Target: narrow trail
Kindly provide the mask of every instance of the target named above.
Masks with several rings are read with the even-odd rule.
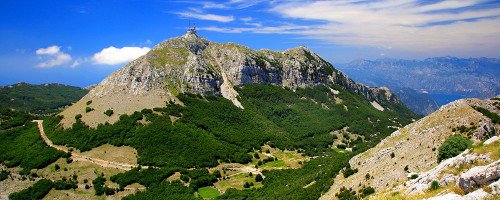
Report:
[[[102,159],[89,157],[73,151],[72,153],[71,151],[71,158],[75,161],[89,162],[107,168],[114,168],[128,171],[129,170],[136,167],[139,167],[140,165],[135,164],[137,165],[116,162],[104,160]],[[68,148],[67,147],[58,145],[54,145],[52,141],[47,137],[44,131],[43,124],[43,120],[33,120],[33,122],[36,122],[40,133],[42,138],[47,145],[58,150],[62,151],[67,153],[70,152]],[[148,168],[148,166],[141,166],[143,168]]]

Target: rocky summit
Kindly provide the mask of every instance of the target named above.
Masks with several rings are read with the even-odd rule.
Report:
[[[335,69],[332,65],[310,50],[302,46],[283,51],[259,50],[253,50],[247,47],[232,43],[217,43],[209,41],[197,35],[195,31],[191,31],[182,36],[170,39],[158,44],[149,52],[111,74],[95,87],[81,100],[61,113],[64,117],[62,124],[67,127],[75,121],[74,116],[81,114],[84,122],[92,127],[100,123],[117,121],[120,114],[128,114],[145,108],[162,107],[169,101],[177,101],[175,96],[181,93],[212,94],[222,96],[232,101],[234,105],[244,109],[237,98],[238,94],[233,87],[247,84],[270,84],[294,89],[300,87],[310,87],[322,84],[337,84],[349,91],[363,95],[375,105],[382,105],[379,110],[383,109],[384,102],[396,102],[400,101],[386,88],[367,87],[354,82],[343,73]],[[113,110],[117,115],[110,117],[105,117],[101,114],[107,110]],[[86,107],[97,111],[95,112],[86,112]]]

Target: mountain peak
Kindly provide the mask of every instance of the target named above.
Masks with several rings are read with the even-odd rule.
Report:
[[[116,114],[128,114],[146,108],[163,107],[166,101],[177,101],[176,96],[181,93],[211,94],[225,97],[230,100],[238,107],[243,108],[237,99],[238,93],[232,88],[248,84],[270,84],[294,89],[300,87],[313,87],[319,85],[337,84],[352,92],[363,95],[371,101],[398,101],[390,93],[367,87],[356,83],[305,46],[301,46],[280,52],[268,50],[261,50],[257,51],[244,46],[233,43],[221,43],[211,42],[199,36],[193,30],[181,36],[169,39],[158,44],[148,53],[116,71],[106,78],[94,88],[80,101],[87,101],[92,100],[93,108],[98,111],[85,114],[81,120],[101,118],[103,116],[84,117],[96,113],[101,113],[108,109],[113,109]],[[86,104],[82,103],[66,110],[62,115],[74,116],[74,112],[84,108],[75,108]],[[74,117],[67,117],[67,123],[63,120],[63,124],[72,124]],[[95,123],[87,122],[90,126],[95,126],[102,121],[96,119]],[[115,119],[107,118],[111,122],[116,121],[119,117]]]

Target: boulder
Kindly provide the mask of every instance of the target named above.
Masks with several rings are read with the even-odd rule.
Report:
[[[463,198],[463,197],[457,194],[453,193],[450,193],[446,194],[437,196],[427,199],[428,200],[462,200]]]
[[[492,195],[486,192],[482,189],[479,189],[475,191],[468,194],[464,196],[463,197],[464,200],[481,200],[486,199]]]
[[[488,145],[494,143],[494,142],[499,140],[500,138],[500,137],[496,136],[494,136],[490,138],[483,143],[484,145]]]
[[[458,177],[452,174],[444,174],[440,180],[439,181],[439,185],[441,186],[445,186],[450,185],[457,182],[458,178]]]
[[[485,166],[479,166],[472,168],[467,171],[462,173],[458,182],[458,186],[466,193],[473,191],[474,189],[483,185],[486,185],[491,183],[500,177],[500,160]]]
[[[488,188],[491,190],[491,194],[496,195],[500,195],[500,179],[495,182],[489,185]]]

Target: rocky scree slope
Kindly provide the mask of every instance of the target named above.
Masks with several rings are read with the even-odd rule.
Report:
[[[373,187],[377,193],[389,193],[398,192],[402,195],[420,195],[428,190],[434,180],[442,182],[444,187],[447,180],[439,181],[449,166],[458,168],[463,164],[476,164],[480,163],[487,164],[498,160],[488,157],[491,155],[462,155],[463,159],[454,158],[459,161],[443,161],[438,164],[438,149],[449,136],[456,134],[468,134],[477,145],[488,136],[499,134],[500,125],[495,123],[488,117],[473,108],[478,106],[487,109],[491,112],[496,114],[500,113],[499,107],[500,101],[499,97],[488,100],[470,99],[462,99],[443,106],[437,111],[396,131],[372,148],[352,158],[349,162],[352,169],[357,169],[356,173],[345,178],[341,172],[335,179],[331,189],[320,199],[333,199],[342,187],[351,188],[355,191],[359,191],[362,187]],[[462,133],[457,129],[461,126],[468,128],[468,133]],[[409,177],[414,174],[421,175],[417,179],[409,181]],[[493,152],[499,152],[497,147]],[[500,177],[500,171],[496,172]],[[463,165],[461,169],[465,169]]]
[[[266,50],[253,50],[237,44],[231,43],[222,44],[209,41],[190,32],[185,35],[167,40],[156,45],[151,51],[108,76],[77,103],[61,113],[65,118],[60,122],[66,127],[70,126],[75,121],[74,117],[78,114],[82,115],[82,121],[91,126],[96,126],[100,123],[117,121],[120,114],[128,114],[146,108],[163,107],[167,101],[176,101],[176,95],[180,93],[214,94],[223,96],[231,101],[237,106],[243,109],[237,98],[237,93],[232,87],[247,84],[271,84],[290,88],[305,87],[310,87],[321,84],[337,84],[350,91],[361,94],[371,101],[375,101],[384,107],[392,103],[399,103],[399,99],[386,88],[379,88],[369,87],[356,83],[316,54],[305,47],[292,48],[281,52]],[[115,114],[109,117],[102,113],[110,108]],[[92,108],[90,112],[85,111],[86,107]]]

